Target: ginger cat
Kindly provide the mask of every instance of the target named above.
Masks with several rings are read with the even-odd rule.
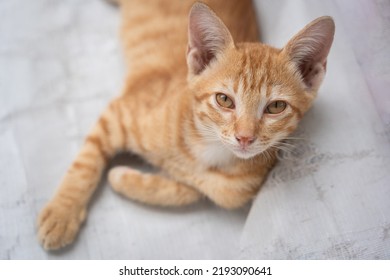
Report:
[[[87,137],[78,155],[65,175],[56,194],[41,213],[38,220],[39,238],[45,249],[57,249],[71,243],[74,239],[87,215],[87,205],[110,158],[119,151],[129,151],[140,156],[161,171],[155,174],[147,174],[128,167],[116,167],[110,170],[108,180],[115,191],[129,198],[153,205],[180,206],[193,203],[205,197],[222,207],[230,209],[242,206],[253,198],[275,161],[277,151],[283,140],[296,128],[299,121],[311,105],[325,74],[327,57],[334,37],[334,21],[329,17],[321,17],[308,24],[281,49],[274,48],[258,42],[257,25],[251,1],[212,0],[194,4],[190,1],[139,0],[119,1],[123,20],[121,34],[130,71],[122,94],[111,102]]]

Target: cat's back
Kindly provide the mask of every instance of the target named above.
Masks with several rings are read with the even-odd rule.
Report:
[[[186,72],[186,66],[185,57],[187,42],[188,14],[194,0],[180,0],[175,1],[157,0],[119,0],[121,8],[122,25],[121,30],[121,34],[124,50],[128,64],[133,71],[151,67],[160,67],[165,68],[171,71]],[[247,41],[258,41],[258,34],[255,14],[251,0],[208,0],[202,1],[209,5],[221,18],[227,26],[236,42]]]

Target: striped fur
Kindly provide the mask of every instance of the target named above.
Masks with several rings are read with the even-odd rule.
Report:
[[[311,42],[305,37],[313,28],[318,36],[318,28],[307,27],[281,50],[258,43],[257,27],[251,1],[204,1],[216,10],[222,21],[204,5],[196,4],[190,14],[198,13],[195,18],[212,17],[210,22],[220,25],[214,31],[229,29],[231,36],[220,43],[232,38],[235,43],[221,47],[215,58],[204,60],[209,64],[191,74],[191,60],[186,64],[185,54],[187,49],[187,18],[191,5],[191,1],[133,0],[119,0],[123,20],[121,31],[126,59],[130,70],[122,95],[111,102],[87,137],[78,155],[64,177],[54,197],[43,210],[38,221],[40,241],[46,249],[57,249],[72,242],[86,216],[87,205],[110,158],[120,151],[129,151],[142,157],[161,171],[155,174],[146,174],[128,167],[115,167],[110,172],[108,178],[114,190],[129,198],[153,205],[178,206],[193,203],[205,196],[220,206],[228,209],[240,207],[253,198],[274,162],[277,144],[294,130],[305,112],[309,109],[325,71],[326,62],[323,58],[329,50],[309,53],[314,57],[310,62],[316,67],[306,66],[305,48],[300,48],[300,42]],[[266,114],[266,107],[274,100],[284,100],[288,105],[282,113],[276,115]],[[216,102],[215,93],[222,93],[234,100],[235,106],[234,110],[223,108]],[[246,137],[254,140],[249,144],[243,144],[238,140]],[[330,21],[328,17],[319,22]],[[296,49],[299,56],[293,56]],[[187,57],[193,55],[189,50]],[[305,74],[299,70],[304,68]]]

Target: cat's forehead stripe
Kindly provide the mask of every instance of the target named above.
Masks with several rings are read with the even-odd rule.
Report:
[[[237,77],[233,78],[234,83],[233,86],[233,90],[235,94],[243,94],[246,92],[262,92],[262,95],[268,97],[270,96],[272,90],[271,88],[273,83],[269,83],[269,69],[273,69],[273,65],[272,56],[266,52],[260,60],[258,56],[254,57],[250,52],[245,52],[241,57],[241,61],[239,73],[237,73]],[[266,92],[260,89],[265,84],[269,84]]]
[[[247,90],[246,89],[245,77],[241,77],[239,80],[237,94],[243,95]]]
[[[279,85],[275,85],[271,86],[272,85],[268,85],[266,95],[267,98],[271,99],[278,98],[276,97],[280,96],[281,88]]]
[[[261,86],[260,91],[260,95],[263,96],[267,96],[268,88],[267,84],[265,83],[264,82]]]
[[[233,92],[236,94],[238,91],[239,84],[238,86],[239,82],[239,79],[235,78],[237,79],[233,79]]]

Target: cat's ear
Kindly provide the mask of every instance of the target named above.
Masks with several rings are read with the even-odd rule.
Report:
[[[230,47],[234,47],[234,43],[231,35],[227,28],[214,12],[206,5],[198,2],[193,5],[189,15],[188,38],[187,61],[190,73],[194,75],[200,74],[221,52]]]
[[[335,25],[333,19],[327,16],[323,16],[313,21],[306,26],[288,42],[283,51],[297,67],[304,82],[308,90],[316,91],[320,85],[326,72],[327,57],[332,44],[335,30]]]

